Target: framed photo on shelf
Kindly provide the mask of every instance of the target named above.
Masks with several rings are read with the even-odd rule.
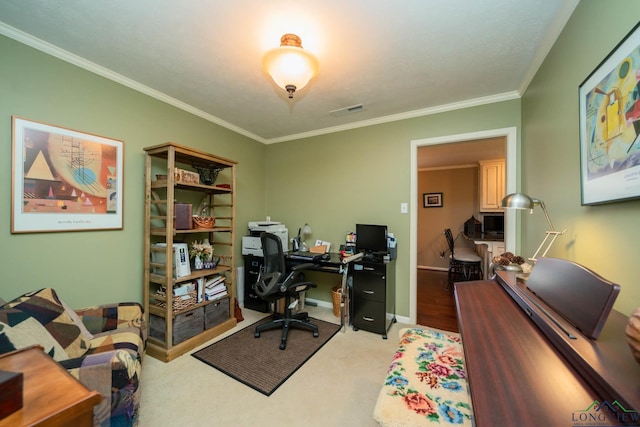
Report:
[[[441,191],[436,193],[423,193],[423,207],[426,208],[439,207],[443,207],[443,194]]]
[[[592,205],[639,198],[640,192],[640,23],[625,37],[579,87],[580,167],[581,189],[581,205]]]
[[[59,232],[68,231],[110,230],[123,228],[123,141],[117,140],[12,116],[12,194],[11,233]]]

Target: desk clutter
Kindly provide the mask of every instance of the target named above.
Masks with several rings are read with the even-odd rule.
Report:
[[[289,250],[284,259],[288,271],[304,266],[304,270],[341,275],[341,286],[332,286],[331,299],[335,315],[339,316],[344,329],[350,324],[355,332],[360,329],[379,334],[385,339],[392,324],[396,322],[395,295],[395,272],[396,240],[392,233],[388,233],[387,225],[356,224],[356,231],[346,232],[345,244],[340,244],[338,251],[330,252],[330,248],[336,246],[328,241],[315,239],[315,244],[309,246],[306,241],[311,234],[311,227],[306,223],[291,240]],[[288,231],[284,223],[269,221],[248,222],[248,235],[243,237],[242,253],[244,257],[244,307],[266,313],[276,311],[275,301],[262,298],[256,288],[262,286],[265,267],[265,259],[260,235],[272,234],[281,240],[283,251],[287,244]],[[302,302],[311,305],[316,304],[314,300],[307,301],[302,297]]]
[[[272,233],[280,238],[283,249],[296,257],[318,259],[313,255],[302,255],[309,252],[320,254],[331,253],[332,243],[325,240],[315,239],[313,245],[307,244],[307,239],[312,233],[309,223],[299,228],[296,237],[289,239],[288,229],[283,223],[269,220],[248,222],[247,233],[242,239],[242,255],[263,256],[260,239],[260,235],[264,232]],[[335,252],[340,254],[344,258],[362,252],[366,258],[372,261],[387,261],[396,258],[397,248],[397,243],[393,233],[389,233],[386,225],[356,224],[356,232],[350,231],[346,233],[345,243],[341,244],[339,250]]]

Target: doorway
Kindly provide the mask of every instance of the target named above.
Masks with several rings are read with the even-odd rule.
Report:
[[[506,194],[516,192],[517,172],[516,164],[517,160],[517,131],[515,127],[506,128],[440,137],[423,139],[411,141],[410,190],[411,197],[410,206],[410,252],[409,315],[409,323],[416,323],[417,313],[417,229],[418,203],[419,197],[417,187],[417,180],[418,172],[417,168],[418,148],[426,146],[455,143],[459,142],[502,137],[506,139],[505,156],[505,170]],[[509,251],[515,251],[516,245],[516,228],[515,213],[508,209],[505,213],[505,249]]]

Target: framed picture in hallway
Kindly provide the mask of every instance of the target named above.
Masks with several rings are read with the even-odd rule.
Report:
[[[11,233],[54,232],[123,229],[123,145],[122,141],[28,120],[13,116]]]
[[[437,193],[423,193],[423,208],[442,207],[443,205],[443,195],[442,191]]]
[[[596,68],[579,87],[579,121],[580,131],[581,187],[582,205],[591,205],[640,198],[640,24],[633,29]]]

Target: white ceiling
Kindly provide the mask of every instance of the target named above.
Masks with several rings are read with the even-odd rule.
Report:
[[[490,138],[468,141],[463,141],[445,144],[431,145],[419,147],[417,159],[418,170],[445,168],[468,167],[478,167],[478,161],[485,160],[506,159],[506,137],[499,137],[497,138]]]
[[[324,0],[320,1],[192,0],[185,1],[165,0],[1,0],[0,5],[0,33],[156,97],[263,143],[271,143],[433,113],[467,106],[520,97],[579,0]],[[263,52],[278,45],[281,34],[293,32],[302,38],[303,47],[318,56],[320,73],[290,101],[260,68]],[[366,111],[340,117],[331,116],[330,111],[363,103]]]

